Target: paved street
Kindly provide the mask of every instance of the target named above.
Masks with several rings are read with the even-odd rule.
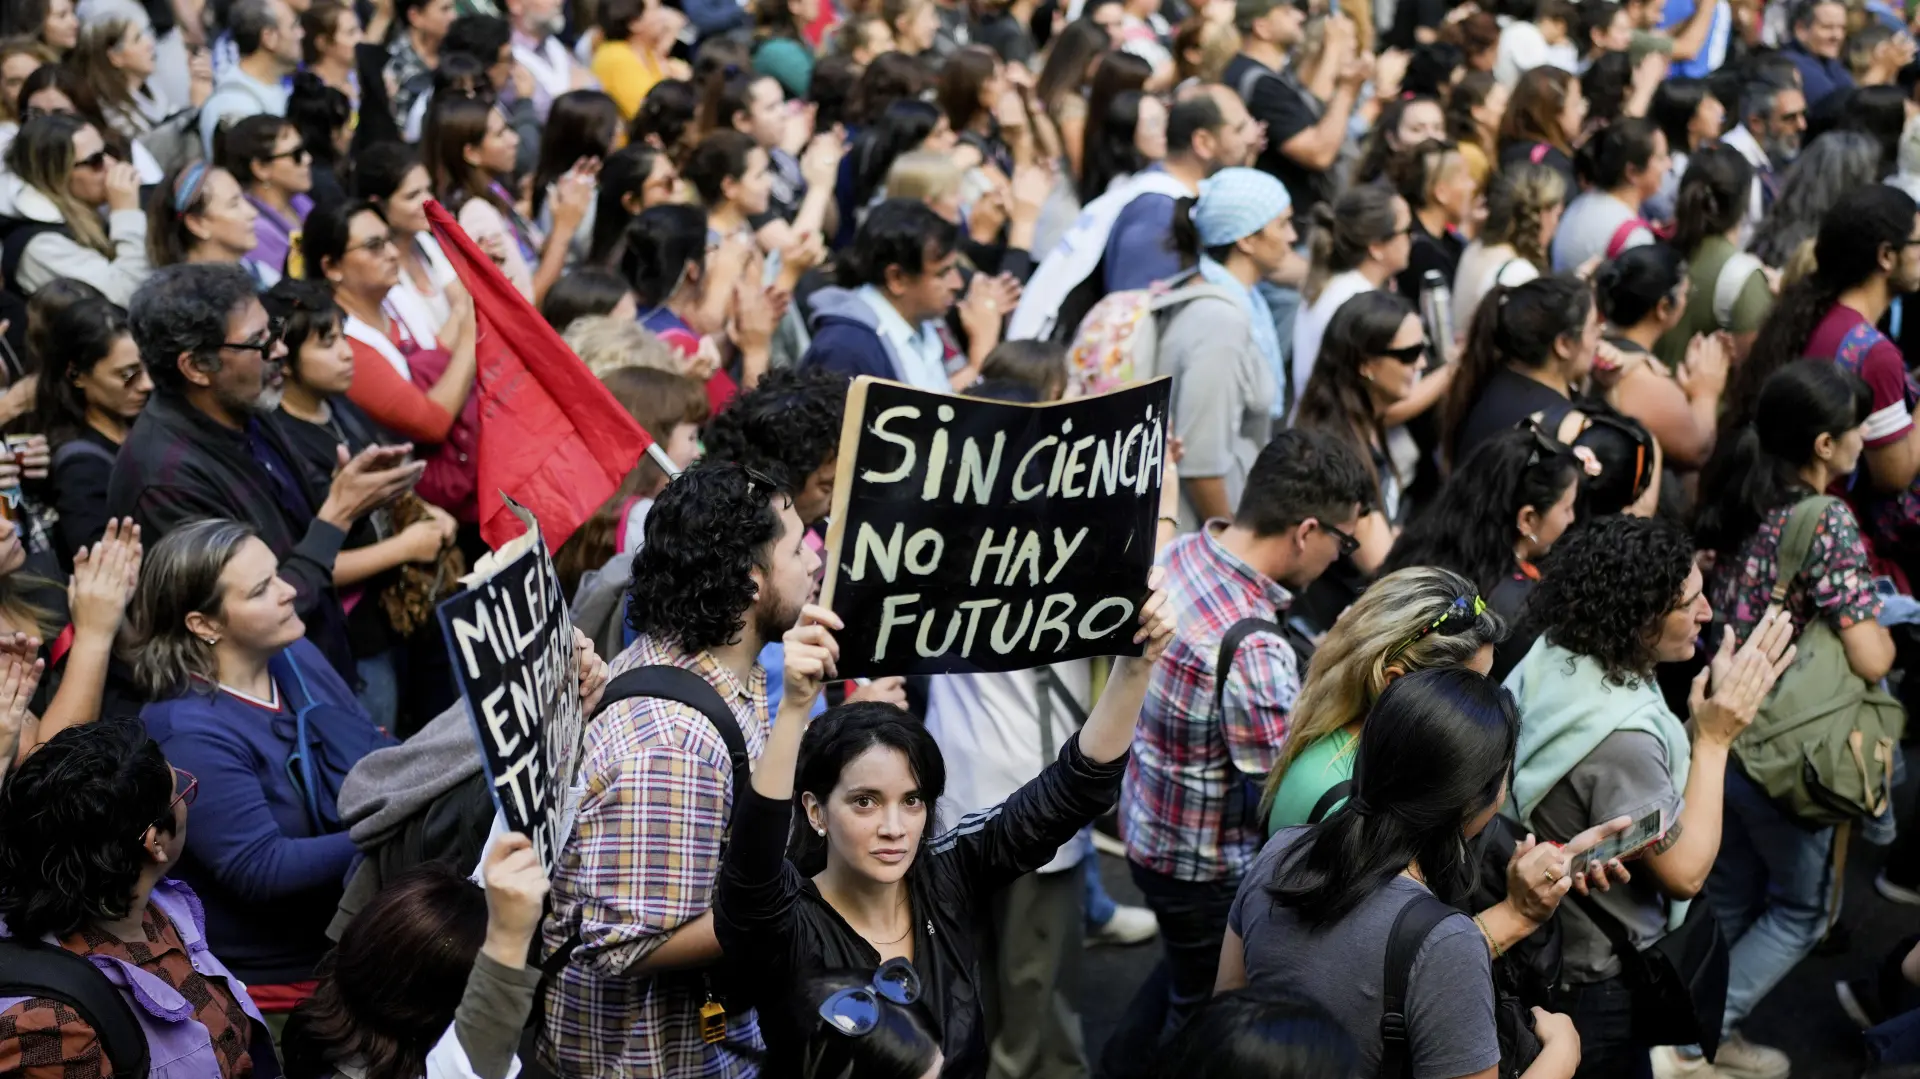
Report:
[[[1847,956],[1815,956],[1804,962],[1762,1005],[1747,1026],[1755,1039],[1782,1048],[1795,1060],[1794,1079],[1852,1079],[1860,1074],[1863,1062],[1858,1032],[1841,1010],[1832,989],[1836,978],[1870,977],[1883,953],[1909,934],[1920,932],[1920,908],[1889,904],[1871,888],[1885,852],[1856,840],[1850,852],[1842,921],[1853,937]],[[1082,1012],[1089,1052],[1095,1061],[1134,992],[1158,957],[1158,942],[1134,948],[1101,948],[1090,951],[1083,986]],[[1112,894],[1122,902],[1140,902],[1122,860],[1103,856],[1103,875]]]

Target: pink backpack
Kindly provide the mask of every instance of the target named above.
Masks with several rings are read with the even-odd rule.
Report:
[[[1191,273],[1141,289],[1116,291],[1101,298],[1088,312],[1075,332],[1069,352],[1067,397],[1093,396],[1156,376],[1160,332],[1180,308],[1197,299],[1212,298],[1238,303],[1241,299],[1225,287],[1209,283]]]

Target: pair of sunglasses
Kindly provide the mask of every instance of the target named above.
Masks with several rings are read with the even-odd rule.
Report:
[[[1405,651],[1429,635],[1456,636],[1470,631],[1488,608],[1482,596],[1476,595],[1456,597],[1436,618],[1388,653],[1389,660]]]
[[[914,1004],[920,997],[922,987],[919,975],[910,962],[903,958],[893,958],[880,965],[868,985],[850,987],[837,991],[820,1004],[818,1013],[823,1021],[844,1035],[858,1037],[870,1033],[878,1024],[881,998],[901,1006]]]
[[[1410,366],[1420,361],[1427,354],[1429,347],[1428,342],[1424,341],[1418,344],[1398,349],[1381,349],[1379,355],[1390,358],[1401,364]]]

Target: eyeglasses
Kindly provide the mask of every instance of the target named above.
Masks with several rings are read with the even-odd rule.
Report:
[[[182,805],[191,806],[197,798],[198,780],[192,774],[177,768],[172,768],[175,792],[164,815],[155,818],[141,829],[140,838],[144,839],[147,828],[153,827],[164,821],[171,823],[175,809]]]
[[[280,338],[284,324],[282,320],[274,319],[269,322],[268,328],[263,338],[257,341],[239,342],[223,342],[221,348],[240,351],[255,351],[265,358]]]
[[[261,159],[269,162],[287,158],[297,164],[301,163],[309,159],[310,155],[304,144],[300,144],[289,150],[268,155]]]
[[[104,149],[83,158],[76,160],[74,164],[74,168],[100,169],[104,168],[109,157],[109,152]]]
[[[346,249],[347,253],[362,251],[373,253],[393,245],[397,242],[391,233],[387,233],[369,239],[358,244],[351,245]]]
[[[1351,556],[1360,549],[1361,543],[1357,538],[1341,529],[1321,521],[1316,521],[1317,527],[1322,531],[1336,539],[1339,549],[1339,557],[1345,558]]]
[[[1418,344],[1398,349],[1387,349],[1381,350],[1380,355],[1390,358],[1401,364],[1410,366],[1419,362],[1428,351],[1429,345],[1425,340]]]
[[[1470,631],[1477,623],[1478,618],[1485,613],[1487,606],[1484,599],[1477,594],[1472,596],[1459,596],[1443,610],[1438,617],[1388,652],[1386,659],[1391,660],[1430,634],[1438,633],[1442,636],[1456,636]]]

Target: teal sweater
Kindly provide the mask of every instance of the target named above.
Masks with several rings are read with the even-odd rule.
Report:
[[[1683,724],[1670,710],[1656,684],[1637,680],[1623,686],[1609,684],[1601,663],[1549,643],[1543,635],[1506,679],[1503,686],[1513,694],[1521,717],[1511,804],[1515,818],[1525,823],[1549,791],[1608,736],[1620,730],[1648,733],[1663,742],[1675,792],[1683,793],[1690,765],[1690,741]]]

